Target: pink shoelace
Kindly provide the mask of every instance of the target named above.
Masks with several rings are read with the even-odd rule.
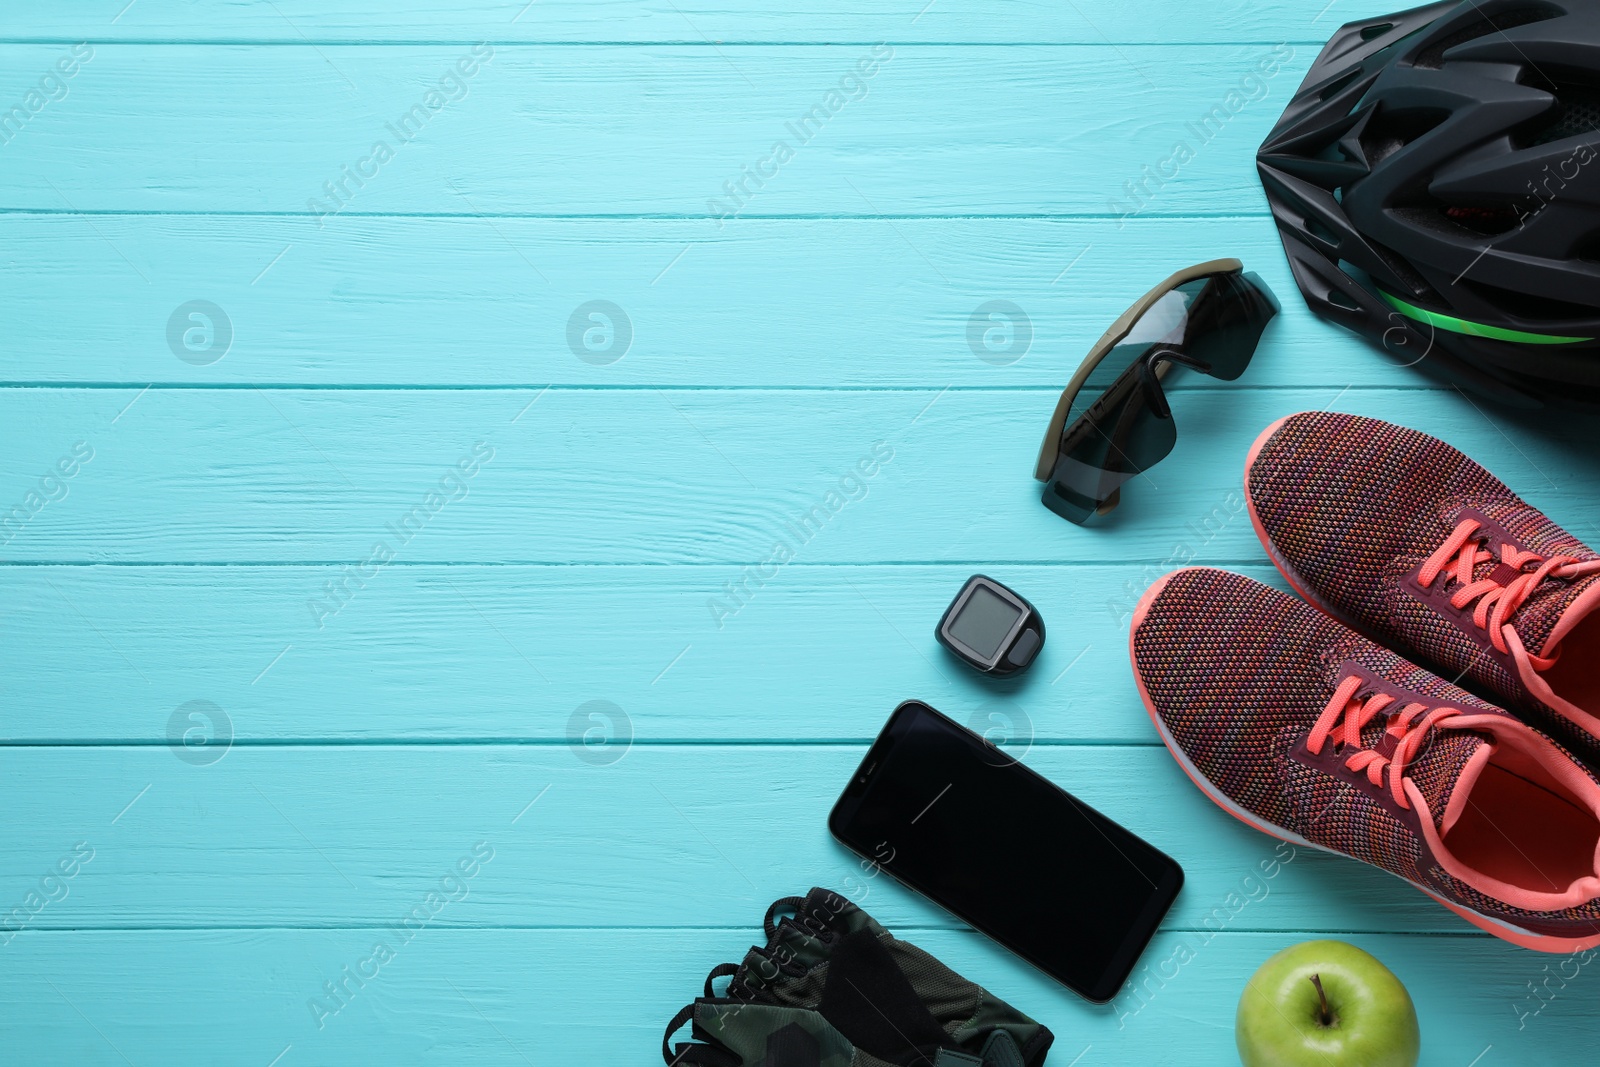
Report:
[[[1473,581],[1473,572],[1479,563],[1494,562],[1495,556],[1484,545],[1484,536],[1478,533],[1480,522],[1465,518],[1425,562],[1418,575],[1421,585],[1429,588],[1442,572],[1461,585],[1450,598],[1452,606],[1460,610],[1477,598],[1472,618],[1477,626],[1487,630],[1494,648],[1503,654],[1508,651],[1503,631],[1509,619],[1545,580],[1552,577],[1561,579],[1577,577],[1600,570],[1600,561],[1581,562],[1570,556],[1543,557],[1533,552],[1522,552],[1509,545],[1501,545],[1500,567],[1482,580]],[[1557,657],[1540,657],[1528,654],[1536,670],[1544,671],[1554,665]],[[1496,579],[1502,567],[1517,572],[1516,577],[1504,582]]]
[[[1412,807],[1401,785],[1408,762],[1417,755],[1432,728],[1464,713],[1454,707],[1432,707],[1416,702],[1406,704],[1397,711],[1389,711],[1385,735],[1395,739],[1394,749],[1387,758],[1374,749],[1363,747],[1361,732],[1370,721],[1398,702],[1395,697],[1380,693],[1369,694],[1364,700],[1357,696],[1365,680],[1352,674],[1341,682],[1307,736],[1307,749],[1318,755],[1329,737],[1333,737],[1336,753],[1349,746],[1358,749],[1344,763],[1353,771],[1365,771],[1373,786],[1382,786],[1385,768],[1389,771],[1389,788],[1396,803],[1404,810]]]

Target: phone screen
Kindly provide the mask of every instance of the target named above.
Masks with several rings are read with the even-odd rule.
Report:
[[[910,701],[897,708],[830,815],[830,830],[842,843],[1087,998],[1100,1003],[1111,999],[1122,985],[1182,885],[1182,870],[1174,860],[971,732],[926,705]]]

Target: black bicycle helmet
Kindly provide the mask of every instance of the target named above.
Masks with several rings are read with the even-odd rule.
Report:
[[[1422,364],[1495,397],[1529,406],[1556,400],[1600,402],[1600,0],[1451,0],[1343,26],[1328,42],[1257,155],[1257,166],[1297,284],[1313,311],[1373,339],[1401,362]]]

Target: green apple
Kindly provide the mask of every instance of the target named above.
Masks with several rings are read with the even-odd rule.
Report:
[[[1402,982],[1376,958],[1351,944],[1320,939],[1291,946],[1270,957],[1249,980],[1237,1008],[1236,1041],[1243,1067],[1415,1067],[1420,1053],[1420,1033],[1414,1005]]]

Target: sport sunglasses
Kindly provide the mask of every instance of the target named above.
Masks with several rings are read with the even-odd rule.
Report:
[[[1248,366],[1264,328],[1280,308],[1275,296],[1254,273],[1244,273],[1241,261],[1229,258],[1209,261],[1177,272],[1149,292],[1117,319],[1090,351],[1056,404],[1039,455],[1034,477],[1045,484],[1043,503],[1057,514],[1080,525],[1118,505],[1122,484],[1167,457],[1176,442],[1176,428],[1162,384],[1178,365],[1221,380],[1236,380]]]

